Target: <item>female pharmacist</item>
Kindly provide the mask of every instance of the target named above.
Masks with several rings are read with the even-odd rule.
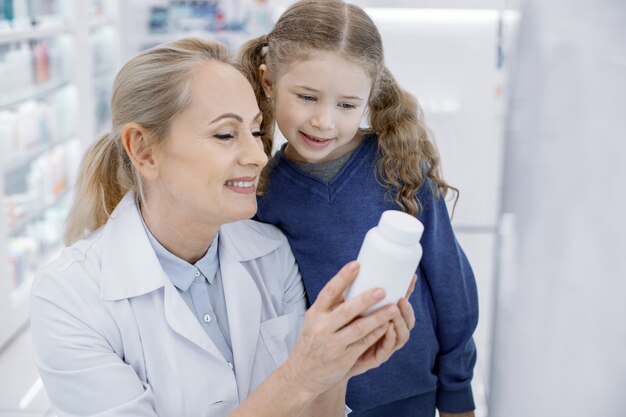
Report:
[[[305,315],[305,295],[299,272],[284,236],[274,227],[246,220],[256,212],[255,190],[261,169],[267,161],[260,138],[261,117],[251,86],[231,62],[231,57],[221,44],[186,38],[145,52],[128,62],[116,77],[112,100],[113,128],[89,149],[82,164],[74,204],[69,216],[66,240],[70,246],[37,276],[32,288],[31,319],[36,362],[51,401],[59,416],[288,416],[343,416],[347,379],[386,362],[392,353],[404,345],[414,324],[413,311],[405,299],[362,318],[360,314],[383,297],[384,291],[375,288],[347,302],[341,296],[354,278],[359,265],[349,262],[328,284]]]

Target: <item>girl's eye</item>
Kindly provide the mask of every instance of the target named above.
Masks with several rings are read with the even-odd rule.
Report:
[[[315,96],[309,95],[298,95],[298,97],[306,101],[314,101],[316,100]]]
[[[356,106],[352,104],[348,103],[340,103],[340,107],[344,108],[345,109],[352,109],[356,108]]]
[[[213,137],[218,139],[221,140],[229,140],[234,138],[235,137],[234,134],[230,133],[220,133],[213,135]]]
[[[252,134],[254,137],[260,138],[264,136],[265,134],[265,132],[259,131],[256,131],[252,132]]]

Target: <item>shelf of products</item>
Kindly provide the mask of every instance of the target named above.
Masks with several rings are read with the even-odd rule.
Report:
[[[102,130],[109,128],[110,122],[109,102],[113,77],[118,68],[117,0],[2,0],[0,4],[0,258],[0,313],[0,346],[28,320],[27,296],[35,271],[55,256],[62,247],[63,229],[82,153]]]
[[[273,24],[271,13],[271,9],[265,0],[231,0],[227,1],[209,0],[172,0],[165,2],[161,2],[157,5],[148,6],[146,30],[136,37],[137,44],[135,52],[143,50],[165,42],[184,37],[198,37],[208,39],[214,39],[224,43],[234,50],[251,37],[265,33],[270,30]]]

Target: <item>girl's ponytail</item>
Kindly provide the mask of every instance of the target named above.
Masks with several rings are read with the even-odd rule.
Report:
[[[265,133],[262,138],[264,149],[269,158],[271,157],[272,145],[272,140],[274,133],[274,115],[271,101],[265,94],[261,77],[259,71],[260,65],[264,64],[268,48],[268,35],[264,35],[247,41],[238,52],[237,60],[241,71],[252,85],[259,108],[262,113],[263,119],[261,126],[261,131]]]
[[[369,119],[371,128],[377,134],[381,157],[378,169],[382,181],[396,191],[394,201],[406,212],[415,216],[420,210],[419,203],[415,198],[416,193],[426,180],[426,176],[436,184],[435,196],[446,195],[449,188],[457,191],[442,179],[439,153],[424,123],[422,111],[414,97],[400,88],[396,80],[385,66],[380,73],[369,101]]]
[[[67,226],[64,241],[68,246],[82,237],[87,233],[95,230],[105,224],[113,210],[132,185],[124,171],[122,156],[114,139],[108,133],[101,136],[87,151],[80,166],[77,181],[74,200],[68,216]]]

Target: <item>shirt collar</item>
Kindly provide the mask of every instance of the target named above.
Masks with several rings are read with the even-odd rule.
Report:
[[[214,282],[219,265],[218,247],[219,233],[217,233],[213,241],[204,256],[193,265],[178,257],[165,248],[154,236],[148,228],[140,212],[142,223],[148,237],[151,245],[165,273],[173,284],[181,291],[186,292],[194,281],[198,279],[206,279],[211,285]],[[202,273],[200,277],[196,276],[198,272]]]
[[[100,284],[101,298],[111,301],[140,296],[172,283],[164,271],[149,240],[141,219],[134,192],[129,191],[118,204],[101,231],[95,232],[100,234],[102,265]],[[223,264],[251,261],[267,255],[283,245],[287,244],[285,236],[275,227],[249,220],[244,220],[222,225],[219,230],[219,253],[220,271]],[[137,279],[129,279],[129,277],[141,277]]]

